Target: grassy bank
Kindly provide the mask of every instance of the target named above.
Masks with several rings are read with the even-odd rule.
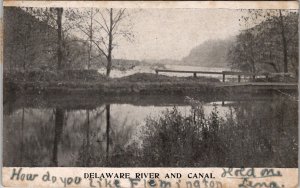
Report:
[[[6,91],[10,92],[14,91],[24,93],[75,93],[90,93],[107,94],[111,93],[116,94],[134,93],[145,94],[179,94],[199,92],[212,92],[217,89],[213,86],[220,81],[214,78],[198,77],[174,77],[145,73],[140,73],[120,78],[108,78],[100,74],[94,70],[86,70],[70,71],[55,72],[42,72],[38,71],[24,72],[13,72],[4,74],[4,87]]]

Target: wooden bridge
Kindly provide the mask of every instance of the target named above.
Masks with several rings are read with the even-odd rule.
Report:
[[[159,72],[179,73],[189,73],[193,74],[194,77],[197,77],[197,74],[201,74],[218,75],[222,75],[222,80],[224,83],[226,79],[226,75],[236,75],[238,78],[238,82],[242,81],[241,80],[241,76],[250,76],[254,79],[259,76],[264,76],[267,80],[269,75],[270,74],[263,74],[251,73],[243,72],[225,71],[220,72],[212,71],[192,71],[174,70],[157,69],[155,70],[156,74],[159,74]]]
[[[279,74],[266,73],[262,74],[254,73],[241,72],[227,71],[218,72],[208,71],[193,71],[173,70],[168,70],[156,69],[155,71],[157,75],[160,72],[185,73],[190,73],[194,75],[194,77],[197,77],[197,74],[221,75],[222,75],[222,78],[223,84],[217,84],[216,87],[225,89],[225,91],[242,93],[247,92],[253,93],[254,92],[277,91],[294,92],[298,92],[298,83],[270,82],[245,82],[241,83],[241,76],[249,76],[253,78],[253,80],[258,77],[263,77],[267,80],[270,76],[278,75]],[[227,75],[236,75],[238,79],[238,82],[229,82],[225,83],[226,74]],[[290,73],[280,73],[279,75],[284,76],[290,75]]]
[[[193,74],[194,77],[197,77],[197,74],[201,74],[218,75],[222,75],[222,80],[224,83],[226,79],[226,75],[236,75],[238,79],[238,82],[242,81],[241,80],[241,76],[248,76],[253,78],[253,80],[258,77],[263,77],[267,80],[269,77],[270,73],[253,73],[245,72],[227,71],[218,72],[214,71],[193,71],[175,70],[157,69],[155,71],[158,76],[159,72],[179,73],[189,73]],[[288,73],[284,73],[286,74],[280,74],[283,75],[291,75]]]

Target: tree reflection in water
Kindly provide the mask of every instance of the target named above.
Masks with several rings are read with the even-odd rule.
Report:
[[[105,106],[106,108],[106,139],[107,137],[106,146],[106,160],[108,163],[109,159],[109,145],[110,141],[109,143],[110,131],[110,106],[109,104]]]
[[[4,115],[4,160],[4,166],[107,166],[112,167],[135,166],[168,166],[172,167],[197,166],[203,167],[210,166],[229,166],[236,167],[247,166],[264,167],[268,166],[275,167],[297,167],[298,132],[297,128],[298,120],[298,109],[297,102],[279,96],[271,101],[244,101],[232,103],[226,116],[220,114],[217,107],[210,111],[209,115],[204,113],[203,105],[194,101],[190,102],[192,107],[190,113],[182,114],[177,107],[167,110],[159,117],[148,117],[143,122],[139,121],[138,124],[145,124],[137,127],[132,119],[122,119],[120,114],[113,110],[112,105],[107,104],[94,109],[70,109],[59,107],[44,109],[23,107],[8,114]]]
[[[64,115],[64,110],[60,108],[56,108],[55,113],[55,123],[54,136],[53,149],[52,162],[51,166],[58,166],[57,154],[58,150],[58,145],[61,139],[62,133],[63,133]]]

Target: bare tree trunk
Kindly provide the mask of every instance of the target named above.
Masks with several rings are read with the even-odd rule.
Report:
[[[112,32],[113,28],[113,10],[111,7],[110,12],[110,19],[109,34],[108,32],[109,36],[108,50],[107,59],[107,69],[106,76],[109,77],[111,71],[112,63],[112,46],[113,36]]]
[[[26,26],[26,32],[27,30],[24,42],[24,49],[23,64],[23,68],[24,72],[26,70],[27,62],[27,56],[29,44],[28,38],[30,34],[31,30],[31,25],[28,23]]]
[[[270,49],[269,51],[269,60],[270,62],[268,64],[273,67],[274,71],[278,73],[279,71],[279,70],[276,65],[273,61],[272,55],[272,51]]]
[[[93,8],[91,8],[91,12],[90,23],[90,31],[89,35],[90,33],[89,40],[90,40],[89,42],[89,46],[88,57],[89,55],[88,60],[88,69],[90,69],[91,63],[92,46],[93,34]]]
[[[250,57],[252,73],[256,73],[255,61],[254,57],[255,57],[253,50],[253,45],[254,45],[252,41],[250,45],[251,55],[251,59]]]
[[[251,59],[251,65],[252,73],[256,73],[255,63],[253,59]]]
[[[284,63],[284,73],[287,73],[288,71],[288,65],[287,50],[287,42],[285,34],[285,30],[283,18],[281,10],[279,10],[280,20],[281,31],[282,43],[283,47]]]
[[[56,20],[58,28],[57,29],[58,37],[57,44],[58,42],[57,55],[58,60],[57,65],[57,69],[60,70],[62,69],[62,60],[63,56],[62,49],[62,20],[63,8],[57,8],[57,20]]]
[[[24,47],[24,51],[23,64],[23,69],[25,72],[26,68],[26,61],[27,57],[26,59],[27,51],[27,46],[25,43]]]

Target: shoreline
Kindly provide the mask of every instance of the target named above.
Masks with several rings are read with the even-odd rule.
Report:
[[[64,97],[78,98],[82,101],[82,96],[88,96],[92,98],[110,98],[117,101],[120,98],[128,97],[135,98],[149,98],[149,96],[162,96],[170,98],[174,97],[191,96],[202,98],[221,98],[219,99],[230,98],[240,96],[245,96],[250,97],[258,95],[280,95],[284,93],[289,94],[293,94],[298,92],[296,83],[286,88],[278,89],[272,86],[268,87],[264,85],[252,85],[249,83],[239,86],[225,87],[225,84],[221,82],[217,83],[201,82],[197,83],[187,82],[186,83],[154,82],[147,83],[141,82],[136,83],[132,82],[106,83],[90,83],[88,84],[84,83],[76,84],[65,82],[66,83],[55,82],[51,83],[39,82],[4,82],[4,101],[10,97],[15,98],[22,96],[34,96],[35,99],[37,96],[52,97],[59,97],[66,98]],[[163,102],[161,99],[157,101]]]
[[[37,72],[33,74],[24,75],[14,74],[8,75],[3,78],[3,82],[4,98],[13,95],[27,95],[44,94],[48,95],[55,94],[67,95],[74,94],[82,94],[107,96],[112,95],[116,96],[121,95],[177,95],[188,95],[192,94],[199,95],[209,95],[214,94],[223,95],[227,95],[243,93],[264,93],[271,94],[275,92],[283,92],[294,93],[298,91],[298,83],[290,82],[282,83],[284,82],[221,82],[219,79],[210,77],[182,77],[159,75],[148,73],[139,73],[119,78],[108,78],[95,72],[72,72],[69,74],[53,74]]]
[[[130,82],[98,83],[100,82],[92,83],[79,83],[75,84],[72,82],[32,82],[4,82],[4,89],[5,93],[10,92],[8,93],[14,92],[30,94],[44,93],[46,94],[57,93],[64,94],[73,93],[80,94],[91,93],[103,95],[112,94],[140,94],[144,95],[153,94],[182,94],[199,93],[224,92],[223,88],[216,87],[216,83],[202,82],[197,83],[185,82],[180,83],[162,82]]]

